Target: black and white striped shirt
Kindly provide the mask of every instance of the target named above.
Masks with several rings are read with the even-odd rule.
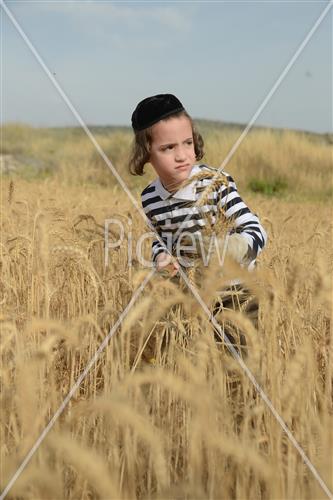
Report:
[[[220,185],[210,193],[207,204],[199,208],[193,205],[201,196],[202,190],[211,183],[211,176],[193,182],[173,193],[168,192],[163,186],[159,177],[145,188],[141,194],[141,202],[146,215],[167,247],[170,248],[170,240],[173,247],[179,237],[177,232],[182,224],[182,231],[199,234],[206,222],[201,213],[209,213],[213,222],[219,206],[223,209],[224,216],[228,219],[232,218],[234,231],[240,234],[247,240],[250,250],[251,260],[247,268],[251,271],[255,266],[255,260],[267,242],[267,235],[259,220],[258,216],[252,212],[240,197],[234,179],[225,171],[221,171],[226,177],[228,185]],[[190,177],[204,171],[216,173],[216,169],[203,164],[193,166]],[[152,244],[152,258],[154,262],[158,254],[166,250],[156,238]],[[188,221],[184,221],[188,216]]]

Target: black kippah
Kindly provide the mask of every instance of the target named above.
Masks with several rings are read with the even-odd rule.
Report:
[[[139,103],[132,115],[132,126],[135,131],[142,130],[156,123],[160,120],[178,112],[183,111],[184,107],[177,97],[171,94],[160,94],[146,98]]]

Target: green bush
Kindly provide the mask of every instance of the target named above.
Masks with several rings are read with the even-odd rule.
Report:
[[[280,194],[286,190],[288,186],[287,182],[283,179],[274,179],[270,180],[256,179],[250,179],[248,186],[249,189],[254,192],[261,193],[268,195],[273,195]]]

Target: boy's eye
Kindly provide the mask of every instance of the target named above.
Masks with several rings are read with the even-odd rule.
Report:
[[[169,149],[173,149],[174,146],[172,145],[168,145],[170,146],[166,146],[165,148],[162,148],[162,151],[165,151]],[[193,144],[193,140],[190,140],[186,142],[187,145],[191,145]]]

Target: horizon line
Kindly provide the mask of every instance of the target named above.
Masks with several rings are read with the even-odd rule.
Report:
[[[36,129],[72,129],[81,128],[80,125],[72,125],[68,124],[58,125],[37,125],[26,122],[18,121],[13,121],[1,122],[0,120],[0,127],[13,126],[24,126]],[[321,132],[313,130],[297,128],[268,125],[262,125],[258,124],[253,126],[253,129],[270,129],[274,131],[291,131],[299,133],[303,133],[319,135],[333,135],[333,129]],[[243,128],[244,124],[240,122],[224,121],[216,119],[202,118],[192,118],[194,122],[207,122],[224,128],[232,127],[239,128]],[[112,128],[116,129],[119,128],[132,130],[132,126],[129,124],[86,124],[90,128]]]

